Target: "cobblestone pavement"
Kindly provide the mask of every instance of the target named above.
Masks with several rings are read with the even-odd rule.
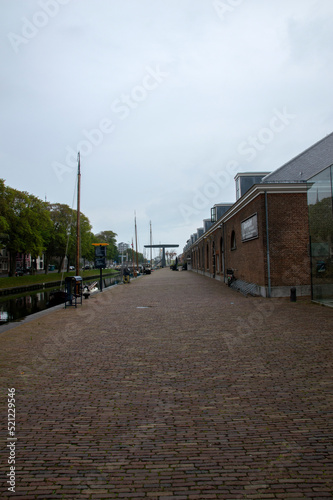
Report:
[[[129,499],[146,498],[162,500],[208,499],[332,499],[333,471],[333,380],[332,376],[333,310],[313,304],[306,298],[293,303],[286,299],[247,298],[217,281],[189,272],[174,272],[164,269],[138,279],[127,285],[119,285],[94,296],[77,308],[60,309],[0,334],[1,402],[1,424],[2,432],[0,497],[7,499]],[[16,412],[16,447],[8,447],[7,416],[7,388],[15,388]],[[15,493],[8,491],[9,456],[15,454]]]

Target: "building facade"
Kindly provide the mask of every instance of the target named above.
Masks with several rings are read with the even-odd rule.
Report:
[[[44,254],[43,254],[35,259],[32,258],[30,254],[16,253],[15,264],[15,269],[11,269],[11,265],[10,252],[7,251],[5,247],[0,250],[0,274],[6,275],[12,272],[13,274],[18,269],[23,269],[40,271],[45,269],[45,258]]]
[[[187,249],[187,258],[193,271],[227,282],[230,271],[239,282],[250,285],[253,293],[267,297],[289,296],[291,287],[295,287],[299,295],[310,295],[310,266],[307,215],[307,190],[305,185],[277,185],[271,186],[255,185],[219,220]]]
[[[333,167],[332,165],[308,180],[308,198],[311,262],[312,299],[316,301],[325,303],[329,305],[333,305]]]
[[[290,295],[291,288],[295,288],[297,295],[306,295],[333,301],[333,167],[333,133],[326,137],[272,173],[237,174],[235,178],[238,195],[235,203],[226,210],[220,218],[213,217],[211,226],[204,222],[204,232],[195,238],[191,237],[184,249],[184,257],[193,271],[209,276],[227,283],[228,277],[232,274],[240,290],[267,297],[281,297]],[[215,207],[226,204],[221,203],[213,206],[212,215],[217,213]]]
[[[6,249],[5,248],[1,248],[3,249],[0,249],[0,274],[7,274],[9,271],[9,255]]]

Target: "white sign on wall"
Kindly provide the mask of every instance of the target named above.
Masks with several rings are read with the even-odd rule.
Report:
[[[242,241],[247,241],[258,237],[258,224],[257,213],[256,213],[247,219],[241,222],[241,229]]]

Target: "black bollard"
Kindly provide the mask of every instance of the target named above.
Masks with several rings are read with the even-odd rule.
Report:
[[[290,290],[290,301],[292,302],[296,302],[296,288],[294,287],[293,286]]]

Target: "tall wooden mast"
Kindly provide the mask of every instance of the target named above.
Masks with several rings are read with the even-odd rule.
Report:
[[[136,269],[137,273],[139,271],[138,260],[138,251],[137,234],[137,229],[136,216],[136,212],[135,214],[135,232],[136,248]]]
[[[81,181],[80,160],[80,151],[78,154],[78,169],[77,190],[77,230],[76,251],[76,276],[80,276],[80,195]]]
[[[150,220],[150,245],[152,245],[152,224]],[[152,246],[150,249],[150,262],[151,270],[153,266],[152,263]]]
[[[133,271],[133,275],[135,275],[135,269],[134,254],[134,250],[133,237],[132,240],[132,259]]]

